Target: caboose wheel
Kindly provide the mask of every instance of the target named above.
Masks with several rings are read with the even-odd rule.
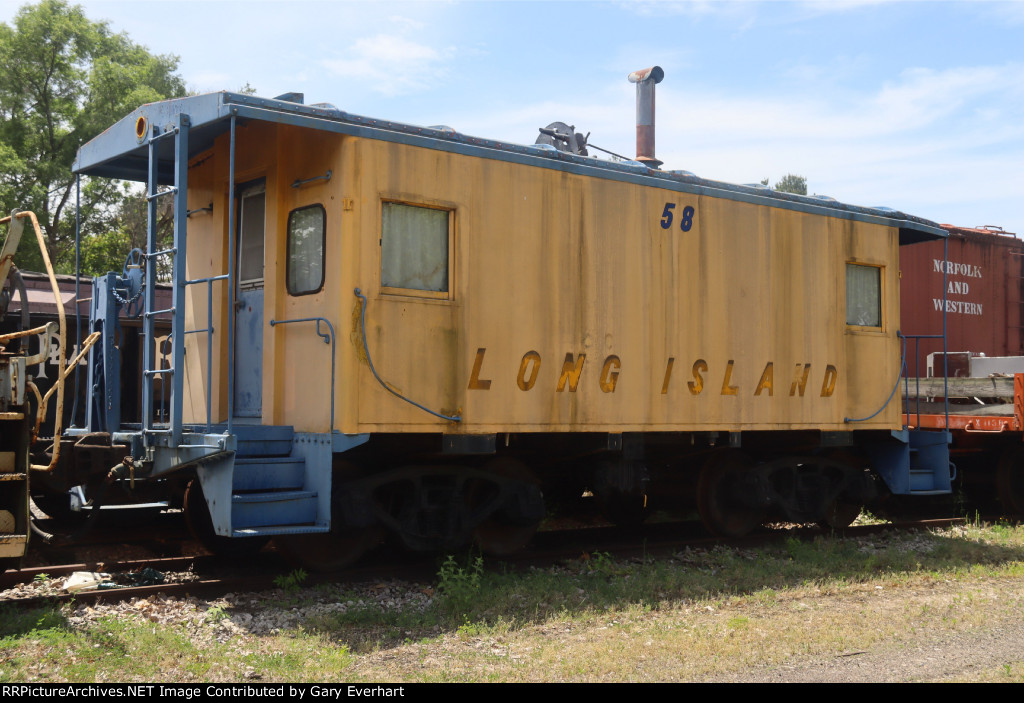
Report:
[[[817,521],[822,528],[840,530],[850,526],[860,514],[862,507],[861,503],[839,496],[826,509],[825,515]],[[831,461],[839,462],[855,469],[862,469],[866,462],[860,457],[845,450],[835,450],[826,455]]]
[[[263,549],[269,540],[263,537],[235,538],[215,534],[208,506],[199,479],[195,477],[188,485],[184,494],[183,510],[188,527],[194,538],[208,550],[216,555],[231,559],[240,559],[253,556]]]
[[[538,529],[541,517],[518,514],[513,514],[508,510],[500,508],[477,526],[473,533],[474,541],[484,553],[499,556],[511,554],[523,549]],[[505,478],[521,482],[539,493],[539,482],[526,465],[519,461],[508,457],[500,457],[490,461],[483,467],[483,471]],[[477,494],[470,497],[470,502],[490,500],[489,492],[496,489],[489,482],[480,482],[476,488]]]
[[[702,469],[698,483],[697,494],[698,511],[705,526],[716,535],[727,537],[739,537],[747,534],[763,522],[765,516],[763,508],[751,507],[751,501],[742,501],[743,491],[748,490],[749,485],[744,479],[749,472],[753,464],[750,458],[740,452],[726,451],[711,456]]]
[[[352,463],[335,461],[332,477],[332,511],[330,532],[313,534],[282,535],[274,538],[275,546],[288,560],[303,568],[321,573],[338,571],[354,563],[368,551],[382,541],[385,532],[380,526],[356,527],[349,526],[340,511],[344,503],[345,481],[362,476],[364,472],[360,467]]]
[[[825,529],[833,529],[840,530],[850,526],[857,518],[860,514],[862,505],[837,498],[826,510],[825,516],[818,521],[818,524]]]
[[[996,472],[996,488],[999,499],[1007,516],[1024,517],[1024,449],[1018,448],[1013,448],[1005,451],[998,461]]]

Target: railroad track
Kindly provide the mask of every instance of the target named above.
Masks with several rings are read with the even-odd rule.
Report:
[[[278,588],[280,578],[292,572],[292,566],[273,550],[266,550],[246,563],[234,563],[209,555],[139,559],[120,561],[91,561],[34,567],[0,574],[0,600],[26,607],[68,602],[82,603],[117,602],[160,594],[164,596],[214,598],[230,592],[257,592]],[[598,551],[618,559],[667,558],[685,549],[707,549],[717,546],[752,548],[767,546],[792,537],[808,540],[827,534],[840,534],[845,537],[862,537],[894,530],[915,530],[945,527],[966,522],[963,518],[944,518],[851,527],[841,531],[804,527],[783,530],[766,529],[742,538],[724,539],[709,537],[698,523],[665,523],[627,530],[621,528],[603,527],[540,533],[523,553],[499,559],[505,568],[524,569],[549,566],[586,557]],[[433,581],[437,571],[437,556],[411,555],[404,551],[382,548],[359,566],[330,574],[307,574],[302,583],[303,587],[327,583],[363,583],[378,580]],[[48,581],[77,572],[105,572],[113,576],[138,573],[145,569],[173,575],[171,581],[153,585],[115,587],[69,593],[51,592],[35,595],[20,595],[33,591],[30,585],[44,579]]]

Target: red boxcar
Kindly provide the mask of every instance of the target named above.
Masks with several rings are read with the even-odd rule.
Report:
[[[904,334],[942,334],[942,305],[947,311],[947,348],[949,352],[969,352],[973,356],[1024,356],[1024,242],[996,227],[966,228],[942,224],[949,231],[947,264],[943,265],[943,241],[933,241],[902,247],[900,252],[901,280],[901,329]],[[927,354],[942,351],[941,340],[920,340],[920,353],[915,360],[915,343],[910,339],[906,350],[909,376],[928,376]],[[968,375],[952,355],[949,362],[949,375]],[[943,375],[940,358],[936,361],[935,376]]]

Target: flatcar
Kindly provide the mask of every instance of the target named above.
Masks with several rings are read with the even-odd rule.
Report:
[[[589,156],[586,138],[561,122],[542,128],[536,144],[522,145],[472,137],[445,127],[418,127],[357,116],[326,104],[306,105],[297,93],[266,99],[224,92],[143,105],[80,149],[74,168],[79,176],[143,181],[153,209],[160,198],[173,199],[174,244],[158,251],[151,212],[149,242],[136,267],[171,270],[171,307],[160,309],[151,287],[127,270],[104,284],[142,300],[142,421],[104,425],[100,412],[63,434],[55,475],[73,484],[99,480],[176,482],[185,487],[185,512],[194,530],[211,549],[246,553],[273,538],[280,549],[311,568],[342,567],[390,534],[412,549],[448,549],[475,541],[487,553],[507,553],[525,546],[556,497],[591,493],[612,521],[631,524],[646,518],[653,501],[693,503],[711,531],[741,535],[769,517],[846,526],[864,505],[890,495],[927,495],[951,491],[947,431],[908,428],[896,391],[906,343],[900,332],[899,275],[901,246],[946,238],[938,224],[900,212],[714,181],[662,168],[654,153],[653,90],[665,73],[658,66],[629,75],[637,87],[637,159],[608,159]],[[155,319],[172,318],[168,364],[157,365]],[[152,413],[157,378],[169,389],[169,416]],[[97,343],[89,368],[116,364]],[[110,334],[99,317],[92,329]]]

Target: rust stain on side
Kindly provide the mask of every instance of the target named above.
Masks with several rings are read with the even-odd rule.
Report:
[[[351,325],[349,338],[354,350],[359,363],[364,365],[369,366],[367,359],[363,342],[361,322],[362,320],[362,308],[359,300],[355,299],[352,309],[351,316]]]

